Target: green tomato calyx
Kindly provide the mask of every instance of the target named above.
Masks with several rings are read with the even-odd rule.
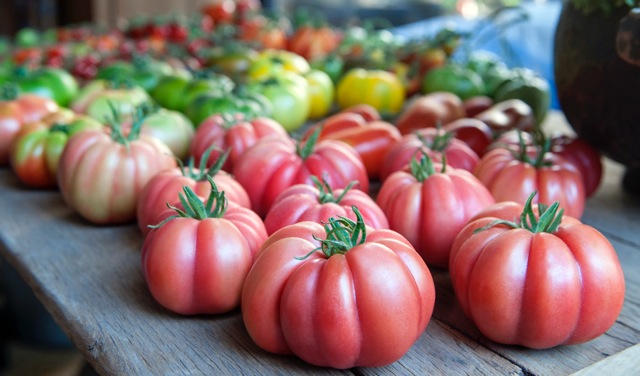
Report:
[[[228,200],[226,199],[224,191],[219,191],[215,183],[211,177],[207,175],[208,180],[211,185],[211,192],[206,202],[203,202],[191,188],[187,186],[183,186],[183,193],[179,193],[179,199],[183,209],[170,205],[167,201],[167,207],[175,211],[177,213],[169,217],[158,224],[148,226],[151,228],[159,228],[169,221],[179,217],[186,218],[191,218],[199,220],[203,220],[209,218],[222,218],[226,212],[228,205]]]
[[[351,207],[357,219],[355,222],[347,217],[341,216],[337,218],[330,218],[328,223],[322,223],[326,234],[325,240],[314,236],[315,239],[320,242],[320,246],[316,248],[306,255],[297,259],[302,260],[306,259],[313,253],[321,250],[327,258],[337,254],[344,254],[351,249],[358,245],[363,244],[366,240],[366,227],[362,216],[356,206]]]
[[[410,162],[410,168],[411,174],[415,177],[418,182],[423,182],[436,173],[433,161],[424,148],[419,148],[416,152]],[[442,153],[442,167],[440,173],[445,173],[446,169],[446,158],[444,153]],[[418,154],[423,154],[419,159]]]
[[[520,228],[525,229],[534,233],[554,233],[558,228],[562,220],[564,209],[560,209],[558,200],[550,205],[538,203],[538,212],[539,216],[535,215],[532,202],[533,198],[537,193],[535,190],[526,200],[523,211],[520,216],[519,221],[496,220],[483,227],[476,229],[473,233],[477,233],[499,225],[504,225],[516,229]]]
[[[227,160],[231,150],[229,149],[224,151],[216,145],[212,145],[202,154],[199,166],[200,167],[196,169],[194,165],[194,160],[193,155],[189,160],[188,165],[185,167],[182,161],[178,157],[176,160],[179,166],[182,175],[188,178],[190,178],[196,181],[203,181],[209,177],[213,177],[220,171]],[[207,165],[210,156],[213,150],[217,150],[221,153],[213,165],[207,169]]]
[[[334,203],[339,204],[346,194],[358,181],[352,181],[345,187],[340,195],[336,197],[334,193],[326,179],[324,177],[321,182],[316,176],[311,176],[311,179],[319,191],[318,201],[322,204],[329,203]]]

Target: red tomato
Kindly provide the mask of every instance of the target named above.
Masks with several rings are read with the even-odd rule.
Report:
[[[194,157],[197,164],[201,163],[201,159],[206,151],[214,144],[219,150],[213,150],[210,154],[206,165],[210,166],[213,165],[223,151],[229,150],[230,154],[223,168],[225,171],[232,171],[236,161],[247,149],[255,144],[259,139],[270,136],[289,138],[288,134],[280,124],[269,118],[257,118],[249,121],[240,119],[230,121],[219,115],[213,115],[204,120],[197,128],[195,135],[191,144],[191,153]]]
[[[447,164],[455,168],[463,169],[469,171],[473,171],[479,160],[478,156],[467,144],[453,136],[453,134],[436,128],[426,128],[415,131],[411,134],[404,135],[401,140],[389,148],[387,153],[382,157],[380,168],[380,176],[383,181],[395,171],[406,170],[413,159],[425,153],[432,159],[438,162],[442,162],[443,153]]]
[[[12,170],[24,185],[34,188],[54,188],[58,185],[56,176],[60,158],[69,138],[75,134],[89,129],[102,130],[104,125],[93,119],[85,116],[73,114],[74,118],[68,120],[62,119],[67,115],[56,116],[61,121],[47,122],[48,115],[43,120],[25,124],[15,136],[12,142],[10,150],[10,162]]]
[[[370,105],[362,103],[364,104],[358,104],[341,110],[340,113],[353,113],[361,115],[367,122],[373,122],[371,121],[381,120],[381,116],[377,109]]]
[[[296,29],[293,34],[289,37],[287,49],[301,56],[310,61],[323,58],[336,49],[340,43],[341,37],[337,31],[328,26],[323,26],[317,27],[308,25],[304,25]]]
[[[227,205],[223,192],[212,192],[206,204],[189,188],[185,186],[186,201],[195,215],[191,216],[187,214],[188,210],[183,211],[150,232],[143,243],[141,256],[143,273],[150,291],[156,301],[169,310],[184,315],[221,313],[230,311],[239,305],[242,288],[246,276],[253,263],[254,257],[259,247],[267,238],[266,230],[260,218],[249,209],[232,204]],[[171,210],[160,216],[174,214],[178,211]]]
[[[287,36],[284,27],[277,21],[271,20],[265,16],[260,14],[256,14],[244,20],[239,26],[238,33],[239,33],[238,38],[243,41],[255,43],[259,44],[259,49],[285,49],[287,44]]]
[[[381,167],[385,161],[385,157],[388,151],[403,139],[400,133],[395,126],[387,122],[379,120],[368,123],[362,127],[344,129],[340,131],[330,133],[320,138],[324,140],[336,140],[344,142],[352,146],[359,154],[365,166],[368,175],[370,179],[379,178]]]
[[[278,197],[266,215],[264,223],[268,233],[273,234],[277,229],[303,221],[328,222],[329,218],[343,216],[353,220],[357,219],[352,207],[357,207],[366,224],[376,229],[389,228],[387,219],[382,210],[369,195],[350,186],[344,189],[338,189],[334,191],[328,186],[314,178],[314,186],[303,184],[296,184],[284,190]]]
[[[623,273],[615,251],[607,239],[595,229],[574,218],[564,216],[558,225],[550,223],[558,216],[556,202],[548,208],[546,226],[537,210],[534,214],[529,197],[525,216],[523,205],[512,202],[502,202],[488,208],[476,215],[457,237],[451,249],[450,272],[453,289],[464,312],[488,338],[499,343],[520,345],[540,349],[586,342],[600,335],[613,325],[623,306],[625,286]],[[516,223],[505,223],[520,218]]]
[[[265,216],[279,194],[292,185],[301,183],[312,184],[311,176],[319,176],[335,189],[345,188],[352,181],[357,181],[356,188],[368,193],[369,181],[364,164],[356,151],[351,146],[339,141],[328,140],[317,142],[315,135],[305,142],[297,145],[290,139],[270,137],[261,139],[244,153],[236,162],[233,171],[236,178],[246,189],[251,199],[253,209],[261,216]]]
[[[429,94],[416,97],[405,107],[398,117],[395,124],[402,134],[407,134],[412,132],[417,129],[433,127],[446,124],[454,120],[465,116],[465,111],[463,101],[453,93],[445,92],[435,92]]]
[[[112,127],[111,134],[101,131],[86,131],[78,133],[69,139],[60,158],[57,178],[60,191],[66,203],[86,219],[95,224],[114,224],[134,221],[136,214],[136,206],[140,193],[148,181],[157,173],[176,166],[175,158],[167,146],[155,138],[143,135],[139,136],[139,124],[137,132],[133,131],[125,138],[117,126]]]
[[[160,172],[150,179],[140,194],[136,208],[138,225],[143,235],[147,235],[150,230],[149,225],[157,225],[156,221],[159,215],[167,209],[167,204],[176,204],[179,194],[185,187],[189,187],[200,197],[208,198],[212,188],[207,177],[211,177],[219,189],[225,192],[226,197],[229,201],[242,207],[250,208],[251,204],[248,194],[242,186],[229,173],[220,170],[220,164],[216,163],[212,168],[206,169],[202,164],[198,170],[192,166],[184,167],[178,167]],[[224,163],[224,158],[218,161]]]
[[[477,119],[471,118],[460,118],[446,124],[442,127],[445,131],[453,133],[455,138],[464,142],[480,157],[485,153],[488,147],[493,142],[493,133],[490,127],[485,123]]]
[[[24,119],[22,107],[15,101],[2,101],[0,104],[0,167],[9,164],[9,155],[12,142],[24,123]]]
[[[234,20],[234,15],[236,11],[236,2],[233,0],[214,0],[202,6],[201,12],[205,15],[209,16],[213,20],[215,24],[224,23],[232,23]]]
[[[473,173],[490,191],[497,202],[504,201],[514,201],[523,204],[531,193],[535,190],[539,193],[534,200],[548,205],[558,200],[567,214],[580,219],[583,213],[586,199],[584,186],[581,175],[574,165],[554,153],[548,151],[542,146],[538,145],[533,147],[525,146],[524,149],[516,146],[498,147],[486,153],[480,160]]]
[[[567,135],[556,135],[552,137],[552,152],[560,156],[575,165],[582,175],[586,197],[592,196],[599,186],[603,175],[603,167],[601,154],[583,139],[578,137],[574,137]]]
[[[242,316],[248,332],[257,345],[268,351],[280,354],[293,354],[314,365],[344,369],[354,367],[373,367],[389,364],[401,358],[426,328],[433,310],[435,295],[433,280],[428,268],[407,240],[396,232],[366,228],[360,216],[357,224],[350,220],[332,220],[325,230],[321,224],[314,222],[303,222],[283,228],[270,236],[261,248],[254,264],[246,279],[242,295]],[[346,239],[338,239],[337,233],[345,235]]]
[[[53,100],[33,94],[22,94],[16,98],[17,103],[19,104],[23,111],[23,119],[25,123],[37,121],[50,114],[57,112],[61,108]]]
[[[470,218],[495,201],[490,192],[468,171],[437,163],[432,163],[430,157],[424,156],[419,162],[414,159],[411,165],[411,172],[399,171],[392,174],[383,182],[377,197],[377,202],[386,214],[389,221],[390,228],[406,237],[421,255],[427,264],[446,269],[448,264],[450,248],[456,236]]]

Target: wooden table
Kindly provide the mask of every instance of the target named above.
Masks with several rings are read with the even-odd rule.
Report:
[[[492,374],[558,375],[571,374],[640,374],[640,201],[625,194],[620,184],[623,167],[607,160],[604,180],[597,194],[588,201],[583,221],[597,228],[607,236],[616,249],[625,272],[626,284],[625,305],[615,325],[603,335],[588,343],[539,351],[495,344],[483,337],[463,315],[454,297],[448,275],[445,271],[433,271],[437,286],[437,300],[433,318],[424,333],[402,359],[386,367],[340,371],[311,366],[294,357],[277,356],[264,352],[253,343],[245,329],[239,312],[215,316],[184,317],[167,312],[154,301],[148,291],[141,273],[140,260],[141,235],[135,225],[101,227],[91,226],[65,205],[58,191],[24,190],[8,168],[0,169],[0,253],[20,274],[96,371],[104,375],[265,374],[414,374],[427,375]],[[549,121],[551,127],[566,127],[561,116],[554,114]]]

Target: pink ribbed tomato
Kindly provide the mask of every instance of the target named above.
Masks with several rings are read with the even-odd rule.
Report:
[[[429,269],[407,240],[399,234],[390,230],[373,230],[365,225],[360,215],[357,221],[332,218],[326,226],[313,222],[303,222],[282,228],[268,238],[259,251],[254,264],[246,279],[242,295],[242,316],[249,335],[262,349],[279,354],[293,354],[312,364],[343,369],[354,367],[372,367],[390,364],[403,356],[423,332],[431,318],[435,299],[434,283]]]
[[[624,276],[615,251],[609,241],[595,229],[572,217],[561,215],[557,201],[550,206],[540,205],[534,213],[531,194],[525,205],[513,202],[498,203],[477,214],[460,233],[452,246],[449,270],[454,291],[464,312],[489,339],[504,344],[513,344],[540,349],[586,342],[602,334],[613,325],[623,306],[625,290]]]

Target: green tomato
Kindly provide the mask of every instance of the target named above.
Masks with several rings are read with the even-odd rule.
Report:
[[[292,132],[298,129],[308,120],[310,111],[309,92],[308,84],[305,78],[295,73],[287,72],[282,72],[277,76],[258,81],[250,84],[250,89],[263,95],[269,100],[272,108],[272,113],[271,118],[275,120],[283,126],[288,132]]]
[[[168,109],[183,111],[184,109],[184,95],[186,88],[189,84],[190,80],[188,78],[181,76],[175,76],[166,76],[160,79],[158,83],[151,92],[151,97],[161,106]]]
[[[514,68],[512,71],[513,77],[498,87],[494,95],[494,101],[499,102],[511,99],[519,99],[525,102],[532,108],[537,124],[540,125],[544,120],[547,114],[551,104],[550,85],[546,80],[531,70],[526,68]]]
[[[114,121],[114,110],[123,117],[133,114],[137,107],[143,103],[151,101],[151,99],[144,89],[137,87],[126,89],[109,89],[101,92],[92,99],[86,110],[86,114],[104,123],[110,123]]]
[[[441,91],[448,92],[455,94],[463,100],[476,96],[486,95],[486,90],[485,85],[480,75],[465,67],[453,64],[448,64],[443,66],[431,69],[425,76],[422,83],[422,89],[423,93],[429,93]]]
[[[29,27],[24,27],[17,32],[15,38],[15,43],[20,47],[34,47],[38,45],[40,41],[40,36],[37,30]]]
[[[188,159],[190,145],[195,132],[195,128],[192,122],[183,114],[179,112],[165,109],[159,109],[144,119],[141,130],[142,133],[150,135],[158,139],[167,145],[177,158],[184,160]]]

